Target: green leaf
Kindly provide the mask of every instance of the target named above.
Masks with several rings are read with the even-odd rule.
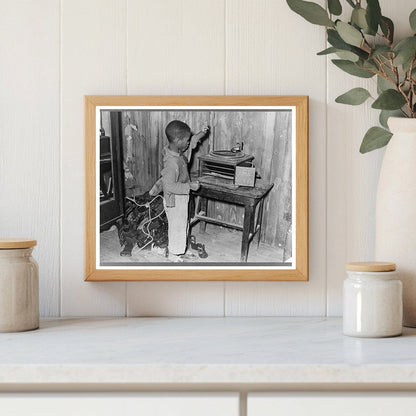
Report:
[[[394,86],[391,82],[384,78],[377,76],[377,90],[378,94],[386,90],[395,88],[394,87]],[[396,81],[396,77],[392,70],[385,66],[384,70],[386,74],[394,83],[395,85]],[[399,77],[399,82],[403,82],[405,74],[400,72]]]
[[[363,68],[365,69],[369,69],[375,71],[379,71],[379,67],[375,60],[369,59],[371,60],[365,60],[362,65]]]
[[[338,67],[351,75],[363,78],[370,78],[374,76],[375,74],[359,67],[357,64],[347,60],[335,60],[335,59],[331,61]]]
[[[344,50],[349,51],[354,53],[362,59],[368,59],[368,53],[354,46],[350,45],[343,40],[335,29],[327,29],[327,37],[328,43],[334,47],[340,50]]]
[[[405,105],[406,101],[402,94],[397,91],[393,89],[388,89],[383,91],[372,105],[372,108],[384,110],[395,110],[399,109]]]
[[[379,127],[371,127],[366,133],[361,144],[359,152],[363,154],[385,146],[386,146],[392,137],[392,133],[386,130]]]
[[[379,2],[378,0],[367,0],[367,8],[366,17],[370,32],[371,33],[376,35],[377,31],[379,25],[381,21],[382,16],[380,7]]]
[[[366,89],[362,88],[354,88],[352,89],[346,93],[339,96],[334,100],[338,103],[339,103],[351,105],[359,105],[363,103],[371,96],[370,94]]]
[[[398,52],[405,49],[412,48],[412,50],[415,46],[416,42],[416,36],[411,36],[407,37],[398,42],[393,49],[396,52]]]
[[[383,33],[390,43],[390,44],[393,43],[394,33],[394,24],[391,19],[387,18],[389,17],[382,16],[380,24],[380,27]]]
[[[325,55],[337,52],[338,50],[338,49],[334,47],[330,47],[326,49],[317,53],[317,55]]]
[[[379,117],[379,121],[382,126],[386,128],[388,128],[388,126],[387,122],[390,117],[399,117],[403,116],[402,112],[399,110],[391,110],[393,111],[386,110],[382,110],[380,113]]]
[[[409,20],[411,28],[415,33],[416,31],[416,9],[412,11],[409,17]]]
[[[342,12],[342,8],[341,4],[339,0],[328,0],[328,8],[330,13],[334,15],[339,16]]]
[[[359,60],[359,56],[352,52],[344,50],[340,50],[336,48],[332,47],[330,47],[316,54],[319,55],[326,55],[334,53],[336,53],[338,57],[345,60],[349,60],[353,62],[357,62]]]
[[[390,47],[381,45],[383,46],[376,46],[376,47],[372,52],[372,57],[380,56],[380,55],[385,57],[389,59],[391,57],[389,56],[392,51]]]
[[[339,34],[336,30],[332,29],[327,29],[327,39],[328,43],[338,49],[349,50],[350,50],[350,45],[343,41]]]
[[[416,36],[411,36],[413,37],[408,37],[402,40],[394,47],[394,51],[396,55],[394,59],[394,64],[397,66],[402,65],[405,67],[409,65],[416,53]]]
[[[354,62],[358,62],[359,61],[359,57],[355,54],[353,52],[342,50],[340,50],[336,52],[337,56],[343,60],[346,60]]]
[[[392,88],[392,83],[390,82],[386,79],[382,77],[378,76],[377,77],[377,90],[378,94],[382,93],[382,92]]]
[[[351,22],[355,25],[362,29],[365,32],[367,32],[369,28],[368,25],[366,18],[366,10],[360,7],[356,7],[353,11],[351,17]]]
[[[286,0],[288,5],[294,12],[298,14],[311,23],[318,25],[334,27],[334,24],[329,18],[327,11],[319,5],[315,3],[301,0]]]
[[[355,28],[351,25],[343,22],[339,20],[336,24],[336,29],[340,36],[343,41],[351,45],[358,47],[360,47],[363,41],[363,37],[360,31]]]

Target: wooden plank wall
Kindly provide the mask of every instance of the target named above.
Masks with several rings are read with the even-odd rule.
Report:
[[[176,120],[180,120],[186,123],[190,126],[193,133],[199,131],[205,123],[210,124],[210,112],[202,112],[166,111],[162,112],[156,111],[123,111],[122,116],[123,132],[130,123],[138,129],[129,130],[132,134],[132,161],[128,165],[130,171],[135,179],[135,187],[134,191],[135,195],[140,195],[150,190],[156,180],[160,177],[163,166],[163,161],[164,147],[168,144],[165,132],[165,128],[170,121]],[[198,148],[194,155],[190,169],[192,171],[197,171],[198,161],[197,157],[201,154],[206,154],[209,150],[209,140],[205,140]],[[126,158],[127,137],[124,133],[123,140],[124,157]]]
[[[238,143],[244,143],[244,153],[255,156],[254,163],[256,168],[263,180],[275,185],[266,200],[263,230],[261,240],[269,245],[282,247],[285,243],[288,230],[291,223],[291,155],[291,113],[286,111],[272,112],[249,112],[243,113],[235,111],[233,112],[220,112],[213,115],[211,123],[213,132],[212,147],[215,150],[229,149]],[[230,204],[215,202],[209,215],[228,221],[235,222],[242,225],[243,219],[243,208]]]
[[[163,166],[163,150],[167,143],[165,128],[170,121],[179,120],[189,124],[193,133],[199,132],[204,124],[211,126],[209,137],[201,143],[194,155],[190,171],[198,172],[198,155],[208,154],[210,150],[230,149],[238,143],[244,143],[244,152],[255,157],[254,161],[257,171],[263,180],[275,185],[266,200],[263,231],[261,241],[272,246],[284,247],[292,222],[291,202],[292,170],[292,153],[291,142],[292,120],[290,111],[267,112],[213,111],[130,111],[122,113],[123,131],[131,124],[138,128],[129,130],[132,135],[132,160],[126,163],[135,180],[135,194],[140,195],[148,191],[159,177]],[[242,225],[244,212],[243,208],[232,204],[210,201],[208,208],[210,216]],[[126,159],[127,136],[123,135],[124,155]]]

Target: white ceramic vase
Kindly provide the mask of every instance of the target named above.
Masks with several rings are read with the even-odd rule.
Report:
[[[377,195],[376,212],[376,243],[375,250],[376,260],[396,262],[398,274],[403,283],[403,317],[405,326],[416,327],[416,119],[391,117],[387,122],[393,135],[386,149],[380,175]]]

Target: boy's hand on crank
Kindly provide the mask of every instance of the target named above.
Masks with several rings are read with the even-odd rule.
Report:
[[[202,128],[201,131],[192,136],[190,143],[190,149],[192,150],[196,148],[202,138],[206,135],[209,130],[209,126],[205,124]]]

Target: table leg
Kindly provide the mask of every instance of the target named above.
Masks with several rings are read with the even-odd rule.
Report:
[[[259,247],[261,237],[261,233],[263,214],[263,210],[264,200],[263,198],[260,202],[258,210],[256,225],[256,231],[258,227],[258,229],[257,234],[258,232],[257,239],[257,247]]]
[[[200,197],[198,207],[199,205],[198,210],[197,214],[199,214],[202,210],[203,214],[203,215],[207,216],[207,210],[208,202],[207,198]],[[206,229],[206,222],[202,220],[200,220],[200,233],[205,233]]]
[[[253,228],[255,210],[255,206],[245,206],[244,219],[243,234],[242,238],[241,257],[241,262],[247,262],[249,248],[250,240],[250,233],[252,232]]]

